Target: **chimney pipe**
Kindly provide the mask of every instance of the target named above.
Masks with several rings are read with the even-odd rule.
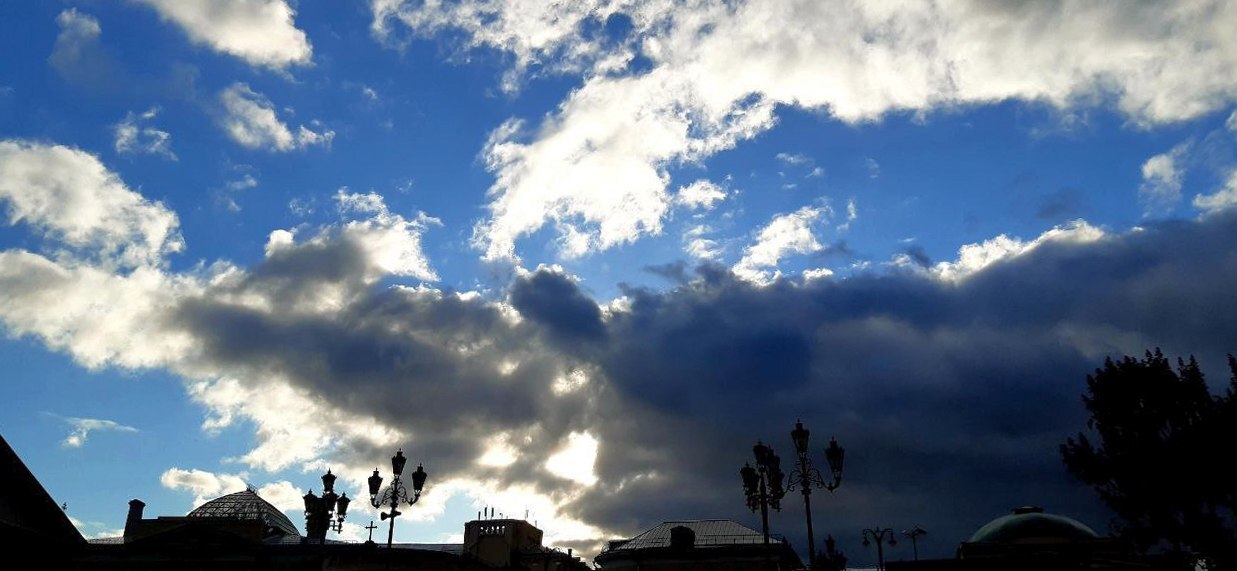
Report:
[[[135,532],[137,526],[142,519],[145,503],[138,499],[132,499],[129,503],[129,508],[126,520],[124,536],[129,536]]]

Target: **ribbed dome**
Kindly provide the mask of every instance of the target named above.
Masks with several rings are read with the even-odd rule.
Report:
[[[301,536],[296,526],[277,508],[262,498],[252,489],[226,495],[209,501],[188,513],[186,517],[221,518],[228,518],[246,520],[260,520],[265,524],[264,536],[281,535]]]
[[[1019,543],[1096,540],[1100,536],[1087,526],[1071,518],[1043,512],[1042,508],[1034,507],[1015,508],[1012,514],[996,518],[983,526],[969,539],[970,543]]]

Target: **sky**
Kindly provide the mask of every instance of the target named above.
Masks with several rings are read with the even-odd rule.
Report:
[[[727,518],[760,528],[745,506],[738,473],[759,438],[789,459],[795,420],[812,429],[814,463],[832,435],[848,450],[842,487],[812,496],[817,540],[830,533],[856,565],[876,557],[860,545],[862,527],[927,528],[920,554],[946,557],[979,526],[1018,505],[1039,505],[1107,532],[1110,513],[1062,467],[1057,445],[1085,428],[1084,377],[1107,359],[1160,347],[1170,356],[1196,355],[1215,387],[1227,382],[1224,355],[1237,347],[1237,4],[1228,2],[684,0],[294,2],[286,0],[2,2],[0,10],[0,379],[0,431],[87,537],[118,535],[130,498],[144,499],[148,516],[183,514],[203,501],[251,485],[301,525],[300,497],[329,467],[355,501],[341,538],[365,539],[364,479],[400,448],[430,474],[425,497],[396,522],[397,541],[454,541],[482,508],[537,522],[551,544],[594,555],[604,540],[630,536],[666,520]],[[790,495],[770,526],[806,554],[802,503]]]

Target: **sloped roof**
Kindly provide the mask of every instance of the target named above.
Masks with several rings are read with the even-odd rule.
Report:
[[[0,530],[6,538],[20,542],[59,543],[71,545],[86,544],[85,540],[61,508],[51,497],[6,441],[0,435]]]
[[[611,552],[618,551],[665,547],[671,546],[671,530],[676,527],[683,526],[691,529],[695,535],[694,547],[703,547],[748,544],[761,544],[765,541],[762,533],[730,520],[716,519],[714,520],[666,521],[620,544],[614,545],[606,550]],[[780,538],[772,541],[780,542]]]
[[[254,490],[244,490],[208,501],[186,515],[191,518],[227,518],[247,520],[261,520],[265,525],[265,536],[284,535],[300,536],[298,529],[283,512],[262,498]]]

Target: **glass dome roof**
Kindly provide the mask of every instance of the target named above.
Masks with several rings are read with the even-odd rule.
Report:
[[[1012,514],[996,518],[983,526],[973,534],[968,542],[975,543],[1009,543],[1051,541],[1086,541],[1100,538],[1091,528],[1071,518],[1059,515],[1044,513],[1042,508],[1034,507],[1023,507],[1014,509]]]
[[[287,535],[300,536],[299,531],[287,516],[277,508],[262,498],[252,488],[247,490],[226,495],[209,501],[188,513],[186,517],[219,518],[229,518],[247,520],[262,520],[265,526],[264,535],[268,537],[275,535]]]

